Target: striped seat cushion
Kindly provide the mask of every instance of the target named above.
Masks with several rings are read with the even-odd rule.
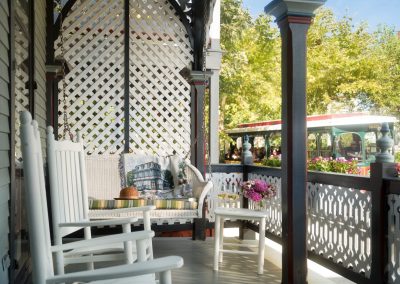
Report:
[[[194,198],[187,199],[156,199],[152,200],[148,199],[123,200],[89,200],[89,209],[95,210],[102,209],[112,209],[134,207],[138,207],[148,205],[155,205],[157,209],[192,210],[196,210],[198,206],[198,201]]]

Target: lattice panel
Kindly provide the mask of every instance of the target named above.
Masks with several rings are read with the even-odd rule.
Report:
[[[160,1],[139,0],[130,2],[130,103],[130,146],[132,151],[142,150],[160,155],[168,155],[176,153],[184,157],[190,149],[190,84],[180,75],[181,70],[190,66],[193,59],[192,52],[186,31],[183,25],[176,14],[174,9],[168,1]]]
[[[129,66],[130,84],[129,88],[130,96],[130,151],[135,152],[141,150],[161,155],[176,153],[185,156],[190,150],[190,86],[180,73],[185,68],[190,68],[193,58],[192,52],[186,31],[174,9],[168,1],[146,0],[132,1],[130,3],[130,62]],[[66,51],[64,56],[70,70],[66,78],[67,84],[66,92],[68,96],[67,106],[72,133],[81,130],[87,143],[87,154],[113,154],[122,152],[124,143],[124,38],[123,1],[77,1],[64,22],[64,46]],[[56,56],[60,56],[60,38],[56,42]],[[59,126],[62,127],[62,115],[59,115]],[[64,104],[60,104],[59,109],[61,114]],[[63,88],[61,82],[58,87]]]
[[[307,187],[308,207],[307,217],[308,219],[308,230],[307,245],[308,249],[347,268],[352,268],[355,272],[364,273],[366,277],[370,277],[371,263],[371,193],[366,191],[329,185],[308,183]]]
[[[22,155],[20,141],[20,120],[19,113],[25,110],[29,110],[29,105],[28,90],[25,85],[29,78],[28,73],[26,62],[28,58],[28,39],[26,33],[18,23],[16,23],[15,28],[15,62],[16,66],[15,73],[15,106],[16,110],[15,121],[15,158],[17,162],[22,162]],[[16,13],[18,18],[21,22],[21,25],[27,27],[28,25],[28,20],[21,6],[19,1],[16,1]]]
[[[266,231],[267,231],[277,236],[282,236],[282,222],[281,199],[281,178],[277,177],[257,174],[249,174],[249,179],[253,180],[256,179],[260,179],[265,181],[270,184],[276,185],[276,196],[270,199],[265,201],[266,205],[266,209],[268,213],[266,225]]]
[[[389,194],[388,197],[388,205],[389,209],[388,214],[388,268],[388,283],[400,283],[400,195]]]
[[[77,1],[63,23],[64,28],[64,46],[66,51],[64,57],[69,67],[70,71],[66,77],[67,83],[66,92],[68,96],[67,105],[72,132],[81,131],[87,143],[86,150],[88,154],[109,154],[120,153],[123,148],[123,135],[124,129],[123,116],[124,71],[123,64],[124,57],[123,14],[123,0],[106,0],[102,1]],[[59,38],[56,42],[56,56],[60,56],[60,41]],[[61,127],[63,116],[59,115],[59,126]],[[63,105],[59,103],[59,110],[62,111]],[[62,89],[61,81],[58,88]]]
[[[210,223],[215,221],[214,209],[216,205],[215,202],[217,199],[217,195],[222,192],[233,193],[239,193],[240,189],[240,186],[243,181],[243,173],[221,173],[213,172],[211,180],[213,184],[213,187],[209,194],[207,199],[208,205],[208,216]]]

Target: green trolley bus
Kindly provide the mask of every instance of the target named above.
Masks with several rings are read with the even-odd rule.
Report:
[[[381,126],[382,122],[388,122],[391,137],[395,137],[394,132],[395,117],[374,115],[362,113],[348,113],[344,114],[334,114],[307,116],[307,135],[308,139],[307,152],[308,159],[312,159],[316,157],[334,158],[357,159],[361,168],[366,167],[375,160],[375,155],[377,151],[376,144]],[[271,155],[280,154],[281,130],[281,120],[273,120],[251,123],[245,123],[238,125],[238,127],[227,131],[228,135],[235,141],[224,146],[225,158],[226,163],[234,163],[240,161],[241,149],[242,142],[245,135],[249,135],[249,140],[252,146],[253,157],[255,162],[261,161],[264,157],[268,157]]]

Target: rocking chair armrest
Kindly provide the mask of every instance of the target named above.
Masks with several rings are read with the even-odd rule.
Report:
[[[129,217],[125,218],[110,219],[102,220],[96,220],[90,221],[92,220],[76,222],[62,223],[59,224],[59,227],[91,227],[106,226],[121,225],[130,224],[138,221],[138,218],[134,217]]]
[[[116,234],[112,235],[83,240],[73,242],[59,245],[52,246],[51,248],[52,252],[57,252],[76,249],[84,248],[88,248],[113,243],[119,243],[129,241],[135,241],[154,238],[155,234],[154,231],[136,231],[136,232]]]
[[[160,272],[169,271],[183,266],[183,259],[179,256],[169,256],[151,260],[149,261],[123,265],[86,271],[71,273],[55,276],[47,279],[46,282],[48,284],[80,281],[85,282],[100,280],[114,279],[138,276]]]
[[[203,190],[199,198],[198,207],[198,216],[201,217],[199,218],[204,217],[202,213],[203,213],[203,206],[206,198],[209,192],[213,187],[213,185],[211,181],[207,181],[209,182],[206,182]]]

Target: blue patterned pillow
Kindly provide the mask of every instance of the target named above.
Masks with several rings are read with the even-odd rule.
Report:
[[[121,183],[123,187],[130,186],[135,186],[138,190],[141,198],[156,199],[173,198],[173,190],[175,186],[173,175],[171,169],[169,157],[159,157],[154,155],[142,154],[123,154],[121,158],[122,172],[122,182]]]

